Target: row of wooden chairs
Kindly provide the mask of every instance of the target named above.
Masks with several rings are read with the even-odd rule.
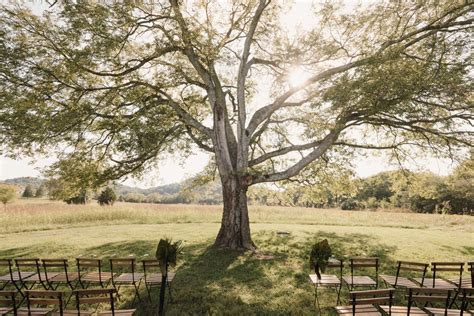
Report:
[[[343,260],[331,259],[328,264],[327,269],[339,269],[339,276],[335,274],[322,274],[319,280],[315,273],[308,276],[314,288],[315,305],[320,309],[318,294],[318,287],[332,287],[337,289],[337,299],[336,304],[340,303],[340,293],[344,283],[350,291],[358,287],[379,288],[379,277],[388,287],[399,288],[414,288],[427,287],[440,289],[455,290],[457,294],[463,288],[472,288],[474,283],[474,262],[443,262],[423,263],[403,261],[397,261],[396,274],[392,275],[383,274],[379,276],[380,258],[374,257],[356,257],[348,259],[348,265],[350,269],[350,275],[343,275],[344,264]],[[446,273],[456,274],[456,277],[447,279],[441,278],[441,274]],[[468,277],[463,277],[465,266],[470,274]],[[427,273],[431,266],[432,277],[428,278]]]
[[[93,315],[102,316],[131,316],[135,313],[136,309],[116,309],[114,295],[118,292],[113,288],[102,288],[98,289],[89,289],[73,290],[73,295],[75,298],[75,305],[76,309],[67,309],[65,301],[65,292],[52,290],[25,290],[24,294],[26,299],[26,307],[21,307],[21,301],[19,302],[17,298],[18,291],[0,291],[0,315],[29,316],[46,316],[50,315],[55,316],[80,316],[78,315],[89,316]],[[104,303],[108,305],[107,310],[98,311],[99,305]],[[95,311],[90,311],[92,306]]]
[[[455,290],[439,288],[425,288],[418,287],[414,288],[408,288],[408,295],[407,306],[395,305],[393,304],[396,288],[360,291],[353,291],[349,293],[351,304],[346,306],[339,306],[335,307],[336,311],[338,315],[360,315],[368,316],[389,315],[394,316],[417,315],[438,315],[453,316],[474,315],[474,310],[470,310],[474,301],[474,288],[466,288],[462,289],[461,300],[461,305],[459,309],[452,308],[453,303],[456,298]]]
[[[100,286],[102,289],[111,284],[118,292],[121,286],[133,286],[135,290],[134,302],[137,298],[140,300],[139,286],[144,282],[150,301],[151,297],[150,291],[152,286],[160,285],[162,281],[162,276],[160,272],[156,272],[159,268],[159,264],[157,260],[153,259],[141,260],[142,272],[137,272],[136,258],[113,258],[109,259],[110,271],[105,273],[101,259],[93,258],[76,258],[76,271],[71,271],[68,260],[63,258],[59,259],[19,258],[15,259],[0,259],[0,268],[8,269],[8,273],[0,276],[0,291],[11,285],[25,298],[24,291],[33,289],[36,286],[41,286],[46,290],[56,290],[60,286],[66,286],[73,290],[80,288],[85,289],[91,286]],[[170,296],[171,298],[171,289],[170,287],[175,275],[174,273],[168,273],[167,282]]]

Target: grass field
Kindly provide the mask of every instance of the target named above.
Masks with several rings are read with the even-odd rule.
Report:
[[[250,207],[251,228],[254,240],[259,248],[259,254],[241,253],[230,251],[221,251],[209,248],[218,231],[221,213],[221,206],[131,204],[119,203],[112,207],[101,207],[93,204],[85,206],[73,206],[55,202],[30,200],[16,202],[0,213],[0,257],[65,257],[71,259],[80,256],[96,256],[101,258],[134,256],[138,259],[152,257],[159,239],[166,236],[184,241],[185,248],[179,264],[175,269],[177,274],[173,286],[174,303],[167,305],[167,315],[235,314],[246,315],[289,314],[300,315],[317,313],[313,303],[313,290],[307,279],[309,268],[307,257],[311,244],[319,239],[327,238],[336,256],[379,256],[382,260],[381,272],[394,272],[395,260],[438,261],[460,260],[465,261],[474,260],[474,217],[449,215],[433,215],[408,213],[348,211],[274,207]],[[324,315],[332,315],[332,307],[336,303],[333,289],[321,293],[321,301]],[[152,315],[157,305],[144,302],[135,305],[139,315]],[[277,237],[276,231],[286,231],[290,233],[289,237]],[[130,301],[122,299],[121,304],[129,307]],[[343,298],[348,295],[344,289]]]

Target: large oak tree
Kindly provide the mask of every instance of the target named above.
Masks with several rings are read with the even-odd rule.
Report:
[[[468,47],[472,45],[473,5],[471,0],[381,1],[349,9],[332,1],[315,7],[314,28],[288,31],[279,22],[289,6],[284,2],[265,0],[220,1],[200,0],[155,0],[152,4],[120,3],[104,5],[95,2],[57,3],[39,14],[11,5],[3,7],[0,14],[0,127],[3,154],[10,155],[57,151],[63,160],[55,166],[64,170],[88,170],[82,175],[98,184],[144,172],[166,153],[185,154],[197,147],[212,154],[222,183],[224,204],[222,222],[215,246],[239,249],[255,249],[250,232],[246,190],[253,184],[280,181],[296,177],[316,163],[349,154],[352,149],[386,149],[397,155],[410,154],[414,147],[452,155],[459,147],[473,147],[472,61]]]

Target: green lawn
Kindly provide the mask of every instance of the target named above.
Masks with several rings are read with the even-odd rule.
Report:
[[[195,314],[247,314],[314,314],[313,291],[307,279],[309,269],[307,257],[311,244],[318,239],[327,238],[336,256],[378,256],[382,258],[382,272],[393,272],[395,263],[399,259],[421,261],[474,260],[474,217],[463,216],[432,215],[403,213],[361,212],[273,207],[252,207],[250,211],[251,225],[254,240],[259,248],[261,254],[242,253],[209,249],[219,228],[220,206],[119,204],[113,207],[85,206],[71,206],[60,203],[37,203],[20,201],[0,213],[0,257],[65,257],[72,259],[78,256],[116,257],[133,256],[139,259],[153,256],[158,240],[164,236],[183,240],[185,247],[173,286],[174,302],[167,307],[168,315]],[[320,295],[324,314],[331,315],[335,300],[334,290],[326,290]],[[149,315],[156,307],[146,302],[136,305],[139,311],[138,315]],[[281,230],[290,232],[290,237],[276,237],[276,232]],[[129,306],[131,296],[126,296],[121,302],[124,306]],[[342,292],[343,297],[347,297],[347,291]]]

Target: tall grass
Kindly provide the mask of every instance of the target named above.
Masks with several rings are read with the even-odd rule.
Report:
[[[0,230],[6,233],[39,230],[55,229],[59,227],[66,227],[87,226],[109,224],[152,224],[175,223],[216,223],[220,222],[223,206],[192,205],[177,205],[118,203],[111,207],[107,206],[103,207],[93,203],[86,205],[68,205],[62,202],[40,201],[36,203],[20,201],[9,206],[6,211],[0,211]],[[314,225],[399,227],[408,228],[444,228],[448,226],[456,226],[456,230],[474,231],[474,217],[455,215],[442,215],[407,213],[356,211],[343,211],[335,209],[322,209],[286,207],[251,206],[249,211],[251,223],[280,223]]]

